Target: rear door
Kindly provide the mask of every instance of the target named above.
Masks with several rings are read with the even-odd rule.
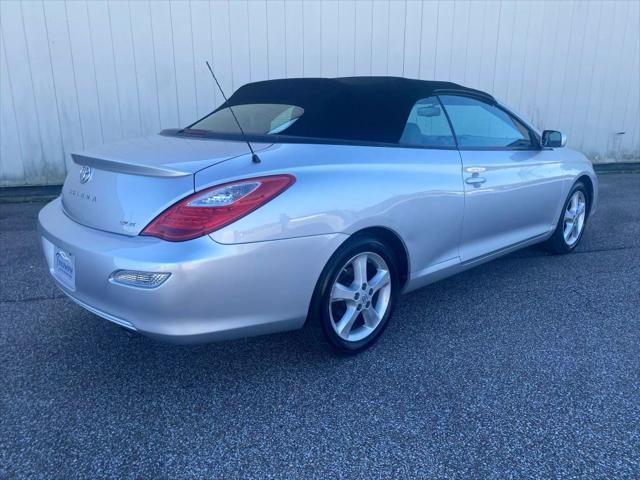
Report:
[[[455,95],[442,95],[440,99],[447,113],[453,128],[462,160],[465,195],[465,204],[460,251],[461,262],[469,261],[545,234],[555,226],[557,208],[562,190],[561,168],[552,151],[541,149],[537,138],[530,128],[500,106],[486,102],[482,99]]]

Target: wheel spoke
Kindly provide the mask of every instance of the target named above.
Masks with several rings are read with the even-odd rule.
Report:
[[[569,222],[573,221],[574,217],[574,213],[569,210],[567,210],[565,211],[564,220]]]
[[[347,338],[352,328],[355,321],[360,313],[354,305],[350,305],[345,312],[337,324],[336,327],[338,334],[344,338]]]
[[[369,308],[362,311],[365,324],[371,328],[375,328],[378,324],[380,320],[379,316],[375,309]]]
[[[370,280],[369,284],[375,293],[382,288],[390,283],[390,279],[389,272],[386,270],[379,269],[375,276]]]
[[[567,221],[565,226],[564,229],[564,234],[565,240],[568,240],[573,230],[575,223],[574,221]]]
[[[571,204],[571,211],[575,213],[577,209],[578,203],[578,197],[577,193],[572,196],[570,204]]]
[[[368,258],[366,254],[362,254],[355,258],[352,263],[354,274],[354,282],[357,289],[362,284],[367,282],[367,258]]]
[[[331,294],[331,302],[344,301],[354,301],[355,290],[340,283],[336,282],[333,287]]]

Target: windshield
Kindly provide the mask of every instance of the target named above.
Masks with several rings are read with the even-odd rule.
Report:
[[[303,108],[294,105],[280,104],[257,104],[232,105],[233,111],[246,134],[277,134],[282,133],[299,119],[304,112]],[[238,127],[228,106],[216,111],[203,119],[190,126],[189,129],[209,131],[219,133],[239,133]]]

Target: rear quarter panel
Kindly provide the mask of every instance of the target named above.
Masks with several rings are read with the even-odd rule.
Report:
[[[261,163],[253,164],[247,155],[202,171],[196,174],[196,190],[234,179],[281,173],[293,173],[297,182],[285,192],[251,214],[210,235],[218,243],[228,244],[255,242],[333,233],[351,234],[369,227],[384,227],[398,234],[408,250],[411,271],[457,258],[464,204],[460,158],[457,150],[442,150],[351,146],[293,144],[279,144],[260,153]]]

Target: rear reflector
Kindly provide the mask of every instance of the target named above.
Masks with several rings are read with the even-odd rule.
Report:
[[[158,287],[170,277],[171,273],[159,272],[149,272],[126,270],[119,270],[112,273],[110,277],[110,281],[123,285],[149,289]]]
[[[163,212],[144,229],[141,235],[153,236],[170,241],[181,241],[193,239],[210,233],[234,222],[252,212],[280,194],[295,182],[295,176],[285,174],[245,179],[212,187],[196,193],[181,200]]]

